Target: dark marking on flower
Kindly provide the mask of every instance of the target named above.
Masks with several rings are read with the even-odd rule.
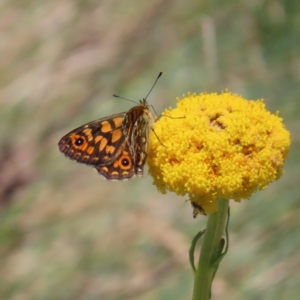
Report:
[[[203,207],[195,202],[191,201],[191,204],[193,208],[193,218],[196,218],[198,214],[207,215]]]

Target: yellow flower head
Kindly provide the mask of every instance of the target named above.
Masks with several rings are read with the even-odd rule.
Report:
[[[239,201],[243,198],[248,198],[257,190],[266,188],[269,183],[280,178],[290,144],[289,132],[284,128],[281,118],[267,111],[262,100],[254,101],[249,101],[227,91],[221,94],[193,94],[183,95],[182,100],[178,99],[177,108],[166,110],[163,115],[155,124],[154,130],[156,134],[151,134],[148,160],[149,172],[154,179],[154,183],[161,192],[165,193],[169,190],[181,195],[188,195],[196,213],[213,213],[218,209],[217,200],[223,198]]]

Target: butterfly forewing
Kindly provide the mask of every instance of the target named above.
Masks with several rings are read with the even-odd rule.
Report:
[[[122,131],[122,124],[125,113],[121,113],[112,116],[90,122],[72,131],[66,135],[60,140],[58,145],[61,152],[62,152],[68,157],[78,162],[90,165],[106,165],[111,163],[119,156],[125,141],[125,137]]]

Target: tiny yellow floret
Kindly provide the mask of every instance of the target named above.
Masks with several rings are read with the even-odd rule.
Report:
[[[246,100],[239,96],[226,91],[221,94],[189,94],[178,100],[177,108],[166,110],[154,126],[155,134],[150,134],[150,146],[148,158],[149,170],[159,191],[165,193],[169,190],[183,196],[187,195],[197,213],[212,213],[218,210],[217,199],[232,199],[239,202],[243,198],[248,199],[255,191],[264,189],[273,181],[279,179],[283,171],[284,162],[290,146],[290,133],[285,129],[280,117],[267,111],[262,100]]]

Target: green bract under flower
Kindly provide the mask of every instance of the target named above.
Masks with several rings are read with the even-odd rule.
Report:
[[[184,96],[178,103],[177,108],[166,110],[163,114],[171,117],[161,117],[155,124],[154,128],[157,138],[153,133],[150,137],[150,146],[148,160],[149,172],[154,179],[154,183],[161,192],[172,191],[180,195],[188,195],[197,213],[201,213],[202,207],[206,213],[214,213],[217,209],[217,199],[224,198],[239,201],[243,198],[249,198],[254,191],[266,188],[268,184],[281,176],[285,158],[288,152],[290,144],[289,132],[284,128],[281,118],[267,111],[262,100],[254,101],[246,100],[227,91],[221,94],[205,94]]]

